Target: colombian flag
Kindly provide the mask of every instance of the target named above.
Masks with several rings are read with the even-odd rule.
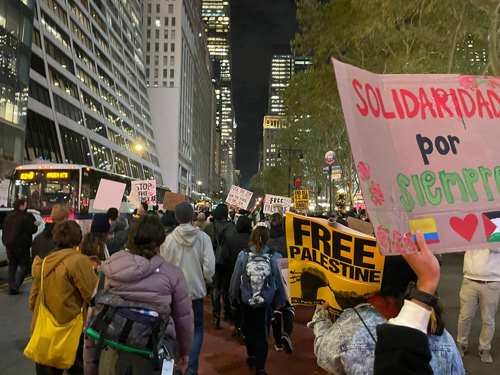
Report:
[[[425,218],[423,219],[413,220],[409,220],[409,222],[414,241],[416,241],[416,237],[415,234],[417,230],[420,230],[424,235],[425,240],[427,244],[431,244],[440,243],[439,236],[438,236],[436,224],[434,218]]]
[[[493,212],[486,212],[482,214],[482,217],[484,225],[486,237],[488,242],[500,242],[500,211],[495,211]]]

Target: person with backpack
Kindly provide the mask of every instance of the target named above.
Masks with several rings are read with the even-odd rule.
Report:
[[[186,280],[180,268],[166,261],[159,253],[159,249],[166,236],[163,225],[157,216],[144,215],[135,221],[130,231],[125,250],[118,251],[101,264],[101,277],[85,329],[85,343],[84,347],[85,375],[118,375],[130,373],[135,374],[161,374],[161,360],[157,357],[165,345],[176,339],[178,344],[176,364],[178,368],[185,368],[193,340],[193,314]],[[129,332],[110,329],[107,333],[104,327],[114,327],[114,321],[126,317]],[[141,331],[134,328],[145,321],[155,324],[150,329]],[[149,345],[141,350],[146,354],[137,353],[141,348],[133,345],[134,338],[141,338],[137,342],[144,342]],[[102,318],[102,314],[93,312],[104,312],[106,301],[116,301],[109,304],[107,321]],[[175,334],[171,324],[166,324],[172,319],[164,318],[167,313],[174,320]],[[107,339],[107,346],[103,342],[100,338]],[[149,337],[145,337],[143,332],[150,333]],[[118,335],[118,344],[113,333]],[[170,349],[169,356],[173,356]]]
[[[295,307],[291,305],[287,299],[285,305],[280,309],[276,309],[274,312],[274,318],[272,321],[273,336],[275,340],[274,347],[276,351],[283,351],[284,348],[287,353],[293,353],[293,346],[291,340],[291,334],[293,330],[293,324],[295,313]],[[286,242],[286,232],[285,234],[283,215],[280,213],[273,213],[269,219],[270,227],[270,238],[268,242],[268,246],[272,251],[280,253],[283,258],[288,258],[288,254]]]
[[[228,209],[227,205],[221,203],[216,208],[214,212],[214,221],[212,224],[214,228],[214,238],[213,247],[216,259],[216,270],[213,278],[211,291],[213,316],[213,328],[217,329],[220,328],[221,302],[220,304],[221,293],[224,305],[224,320],[228,321],[232,319],[232,310],[228,295],[229,285],[231,276],[221,259],[221,254],[227,238],[236,233],[236,227],[233,221],[228,218]]]
[[[241,302],[242,310],[242,329],[246,339],[246,347],[248,357],[246,361],[249,367],[254,368],[256,375],[268,375],[264,368],[268,352],[270,326],[273,309],[278,309],[284,305],[286,298],[284,289],[279,272],[277,261],[282,256],[277,252],[272,252],[267,245],[269,238],[269,230],[265,224],[258,224],[251,234],[248,247],[240,252],[237,259],[230,286],[230,298],[233,303]]]

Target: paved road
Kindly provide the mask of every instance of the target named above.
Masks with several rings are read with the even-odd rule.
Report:
[[[0,375],[30,375],[35,373],[33,363],[21,354],[29,339],[29,328],[31,317],[27,302],[30,284],[29,280],[22,288],[23,294],[16,296],[7,295],[6,290],[0,291]],[[205,339],[200,360],[200,375],[253,375],[244,363],[246,356],[244,347],[231,337],[232,327],[223,321],[221,330],[214,330],[211,326],[211,305],[209,299],[205,301]],[[291,356],[282,352],[278,353],[271,346],[266,368],[270,375],[287,374],[310,374],[327,375],[316,364],[313,349],[313,334],[304,326],[312,315],[312,308],[298,307],[292,338],[295,350]],[[441,281],[439,288],[441,299],[445,307],[447,329],[455,338],[459,308],[458,295],[462,278],[462,268],[463,254],[449,254],[442,257]],[[470,350],[464,357],[465,368],[471,375],[498,375],[500,371],[500,310],[496,317],[497,326],[491,352],[495,362],[489,365],[481,363],[476,349],[480,327],[480,320],[477,316],[472,326],[469,346]],[[3,266],[0,270],[0,285],[5,284],[7,280],[7,268]]]

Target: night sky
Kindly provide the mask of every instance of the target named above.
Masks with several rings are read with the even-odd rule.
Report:
[[[269,75],[271,58],[271,46],[275,44],[289,44],[293,38],[297,29],[295,17],[296,8],[294,0],[230,0],[231,12],[231,31],[233,95],[237,127],[236,162],[236,168],[241,170],[242,176],[241,186],[250,189],[250,177],[256,173],[258,167],[259,145],[262,140],[262,126],[263,118],[267,113]]]

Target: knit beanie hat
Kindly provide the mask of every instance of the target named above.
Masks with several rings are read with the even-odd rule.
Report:
[[[55,223],[63,222],[69,218],[69,210],[63,206],[59,204],[55,204],[52,208],[51,214],[50,215],[50,219]]]
[[[218,204],[214,212],[214,216],[215,220],[227,220],[228,216],[228,208],[226,204],[221,203],[219,204]]]
[[[91,226],[91,232],[98,233],[108,233],[110,229],[110,225],[109,220],[107,215],[103,213],[96,213],[93,218]]]
[[[178,203],[175,207],[175,217],[177,221],[179,224],[183,224],[188,223],[192,221],[193,217],[194,210],[190,203],[186,201],[185,201]]]

